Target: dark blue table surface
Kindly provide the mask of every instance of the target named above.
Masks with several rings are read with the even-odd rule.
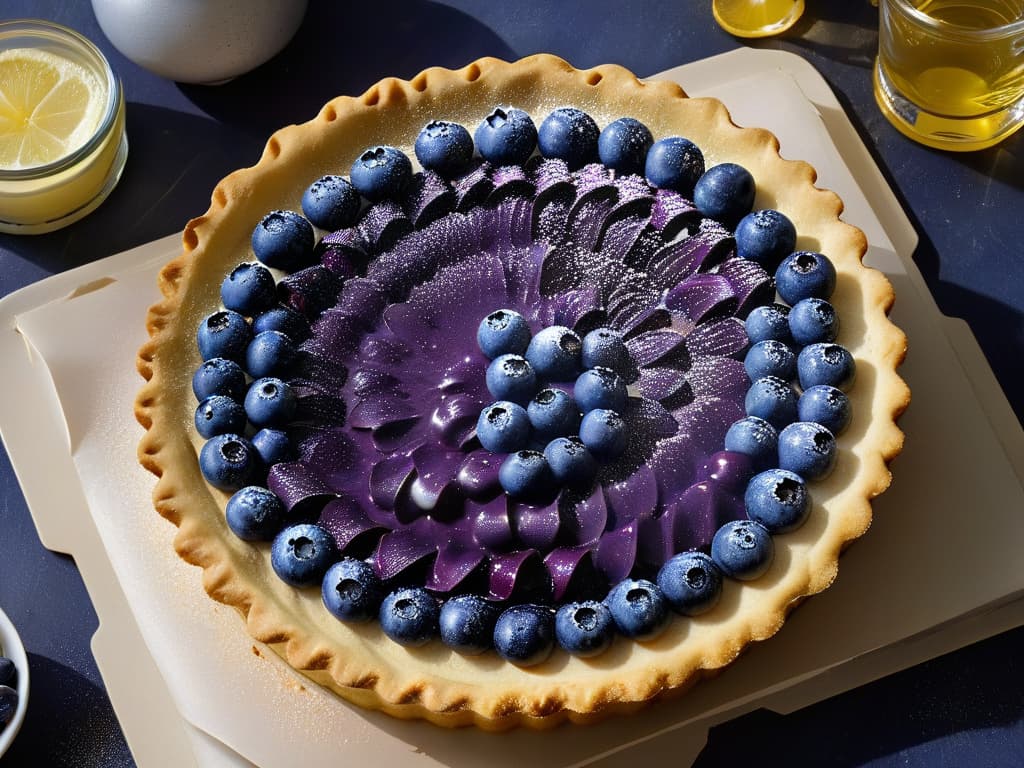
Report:
[[[190,217],[206,209],[212,187],[224,174],[257,161],[268,134],[281,125],[310,119],[324,102],[337,94],[358,94],[384,75],[409,78],[432,64],[457,68],[484,54],[512,60],[535,52],[552,52],[583,68],[614,61],[644,76],[744,45],[715,26],[708,0],[575,0],[498,3],[475,0],[380,0],[366,5],[313,0],[299,34],[281,54],[251,73],[220,87],[185,86],[164,80],[129,62],[107,42],[85,0],[4,0],[0,18],[43,17],[78,29],[102,48],[125,85],[130,152],[123,179],[107,201],[92,215],[65,230],[38,237],[0,236],[0,297],[53,274],[178,231]],[[933,151],[904,139],[879,113],[872,97],[871,68],[877,45],[877,11],[865,0],[815,0],[800,23],[785,36],[756,44],[784,49],[805,57],[826,77],[913,222],[921,241],[914,258],[944,313],[967,319],[1019,418],[1024,418],[1024,250],[1021,246],[1024,205],[1024,132],[989,150],[963,155]],[[697,766],[753,764],[800,766],[1024,766],[1024,628],[1017,629],[783,717],[761,711],[715,729]],[[33,682],[28,718],[3,765],[123,766],[133,764],[88,646],[97,621],[73,560],[42,548],[5,452],[0,451],[0,604],[18,627],[29,653]]]

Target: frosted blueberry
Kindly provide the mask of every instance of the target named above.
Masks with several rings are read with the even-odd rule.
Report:
[[[658,573],[657,584],[673,609],[683,615],[693,616],[706,612],[715,606],[720,598],[722,586],[722,572],[709,556],[700,551],[687,551],[674,556],[664,563]]]
[[[364,561],[349,557],[345,557],[328,568],[321,582],[321,597],[324,605],[330,613],[340,620],[348,622],[364,622],[377,617],[385,594],[384,586],[371,565]]]
[[[350,182],[360,194],[372,202],[377,202],[387,198],[397,198],[412,179],[412,166],[408,157],[400,150],[391,146],[375,146],[367,149],[354,161],[350,174]]]
[[[558,158],[564,160],[571,171],[595,161],[598,155],[598,146],[599,128],[591,116],[579,109],[571,107],[562,107],[554,110],[544,119],[538,129],[538,145],[541,155],[547,158]]]
[[[771,536],[765,527],[759,523],[749,520],[738,520],[727,523],[718,529],[712,541],[711,556],[714,562],[725,575],[738,580],[750,580],[758,578],[768,570],[774,557],[774,546]]]
[[[835,437],[825,426],[811,422],[794,422],[782,430],[779,435],[779,467],[792,472],[807,480],[823,478],[831,472],[835,465],[837,450]]]
[[[277,210],[266,214],[254,229],[251,239],[251,244],[254,254],[259,261],[269,267],[292,272],[312,264],[316,260],[314,255],[315,233],[311,224],[301,215],[291,210]]]
[[[444,644],[463,654],[472,655],[483,653],[493,647],[493,633],[500,610],[491,602],[477,595],[460,595],[449,599],[441,606],[439,624],[440,638]]]
[[[271,541],[280,530],[285,518],[285,508],[283,503],[273,492],[261,486],[246,486],[235,492],[227,502],[225,513],[228,526],[237,537],[246,541]]]
[[[796,242],[796,230],[791,220],[779,211],[771,209],[763,209],[748,214],[742,218],[735,228],[737,255],[756,262],[770,272],[776,269],[781,261],[794,250]]]
[[[481,321],[477,333],[478,346],[487,358],[492,360],[504,354],[524,354],[530,342],[532,334],[528,324],[521,314],[511,309],[500,309],[491,313]]]
[[[694,190],[693,201],[699,211],[704,215],[732,226],[751,210],[754,201],[756,188],[754,179],[748,170],[734,163],[722,163],[707,170],[696,183]]]
[[[614,637],[615,626],[610,609],[603,603],[595,601],[585,601],[565,604],[558,608],[555,617],[555,636],[560,646],[570,654],[581,657],[590,657],[598,655],[608,648]]]
[[[783,469],[773,468],[754,476],[750,481],[744,495],[744,502],[748,518],[762,525],[772,534],[788,532],[799,528],[805,521],[810,511],[810,500],[804,481],[799,475]]]
[[[691,141],[682,137],[674,136],[661,139],[653,144],[647,154],[645,165],[645,175],[649,183],[655,187],[677,191],[685,197],[691,198],[696,184],[705,171],[704,157],[700,149]]]
[[[532,604],[514,605],[502,612],[496,623],[494,631],[494,645],[499,655],[511,662],[523,667],[535,666],[546,660],[550,655],[554,645],[554,615],[551,609],[544,606]]]
[[[440,611],[436,599],[423,589],[418,587],[398,589],[384,598],[379,611],[380,627],[388,637],[403,646],[412,647],[422,646],[437,635]]]
[[[657,585],[645,579],[626,579],[614,586],[604,601],[610,611],[616,627],[624,636],[639,640],[650,640],[656,638],[667,626],[670,620],[669,605],[664,595]]]
[[[633,117],[624,117],[616,120],[606,126],[601,132],[598,139],[598,153],[602,164],[620,175],[643,174],[647,154],[654,142],[651,132],[643,123]]]
[[[274,571],[281,580],[293,587],[308,587],[320,584],[327,569],[337,559],[338,553],[334,539],[326,530],[317,525],[309,523],[302,523],[286,527],[277,534],[271,545],[271,564]]]

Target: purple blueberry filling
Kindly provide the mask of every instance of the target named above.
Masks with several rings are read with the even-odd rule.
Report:
[[[713,553],[713,540],[727,525],[749,522],[744,496],[754,472],[778,463],[736,436],[725,451],[727,431],[751,411],[747,314],[776,300],[774,280],[758,262],[738,257],[732,230],[701,213],[680,193],[592,162],[571,173],[561,157],[533,157],[523,165],[496,167],[478,159],[450,182],[427,170],[365,208],[355,225],[326,235],[315,250],[321,264],[284,279],[278,292],[285,304],[310,318],[311,330],[283,364],[272,350],[260,362],[280,375],[291,398],[287,418],[271,420],[288,441],[280,452],[290,458],[265,468],[265,485],[282,501],[289,519],[311,520],[332,539],[338,557],[358,558],[388,588],[416,583],[420,601],[473,594],[496,604],[540,606],[603,598],[628,579],[641,580],[659,601],[668,562],[681,553]],[[566,421],[577,431],[526,425],[479,424],[498,398],[540,408],[566,393],[584,405]],[[537,373],[521,393],[511,372],[495,378],[499,352]],[[486,122],[489,154],[511,152],[494,123],[497,112]],[[703,555],[718,590],[721,563],[750,578],[728,555],[717,565]],[[516,318],[516,339],[503,339],[504,325],[491,318]],[[210,459],[208,476],[226,473]],[[709,606],[718,593],[700,596]],[[622,634],[645,634],[631,625]],[[540,406],[530,399],[548,392]],[[800,442],[793,451],[814,451]]]

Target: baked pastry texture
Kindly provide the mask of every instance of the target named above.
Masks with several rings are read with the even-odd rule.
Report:
[[[151,308],[147,321],[151,340],[139,351],[138,368],[146,381],[136,401],[136,415],[146,431],[138,449],[141,463],[159,478],[153,495],[157,511],[178,527],[173,546],[183,559],[203,568],[203,584],[210,596],[239,610],[252,637],[269,645],[301,673],[357,704],[404,718],[424,718],[443,726],[475,725],[494,730],[515,726],[546,727],[565,720],[587,723],[609,713],[630,711],[665,694],[676,693],[733,661],[749,643],[775,635],[792,606],[827,587],[835,579],[840,552],[871,525],[871,500],[890,484],[889,461],[899,452],[904,437],[894,422],[909,401],[909,390],[895,372],[905,353],[905,336],[886,318],[894,295],[884,275],[861,264],[867,246],[863,233],[839,220],[843,204],[833,193],[815,188],[815,171],[805,163],[781,159],[776,139],[766,131],[734,126],[722,104],[712,99],[689,99],[675,83],[641,81],[619,66],[601,66],[583,72],[552,56],[538,55],[513,63],[483,58],[460,70],[428,69],[409,81],[385,79],[358,97],[339,97],[328,103],[312,121],[275,132],[256,166],[232,173],[215,188],[210,209],[185,227],[182,253],[159,273],[163,300]],[[230,532],[223,513],[229,496],[206,483],[196,458],[204,442],[191,424],[195,403],[189,381],[200,360],[195,343],[197,325],[218,306],[221,280],[237,263],[253,260],[249,237],[268,210],[298,209],[305,188],[326,173],[344,173],[368,145],[389,145],[408,149],[425,123],[438,118],[476,126],[497,105],[512,105],[539,118],[566,104],[584,110],[603,126],[624,115],[638,118],[656,137],[685,136],[701,148],[708,167],[731,161],[749,169],[758,183],[754,208],[783,210],[797,228],[797,248],[828,254],[838,273],[832,300],[842,319],[838,340],[856,361],[857,380],[850,392],[853,421],[838,437],[838,459],[832,473],[809,484],[813,508],[800,529],[774,536],[774,559],[765,574],[749,581],[727,580],[715,608],[695,617],[673,617],[666,630],[648,642],[618,637],[606,652],[586,660],[557,649],[542,663],[524,668],[492,652],[465,656],[435,640],[414,649],[390,641],[377,622],[343,623],[324,610],[319,589],[296,589],[278,579],[270,565],[270,545],[244,542]]]

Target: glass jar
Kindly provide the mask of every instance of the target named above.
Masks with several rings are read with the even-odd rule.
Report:
[[[128,148],[125,130],[125,104],[121,83],[98,48],[82,35],[61,25],[41,20],[17,20],[0,23],[0,52],[15,49],[35,49],[67,61],[93,75],[89,80],[101,93],[102,103],[101,116],[95,129],[84,142],[64,156],[34,167],[0,168],[0,232],[19,234],[36,234],[56,230],[78,220],[96,208],[114,188],[124,168]]]

